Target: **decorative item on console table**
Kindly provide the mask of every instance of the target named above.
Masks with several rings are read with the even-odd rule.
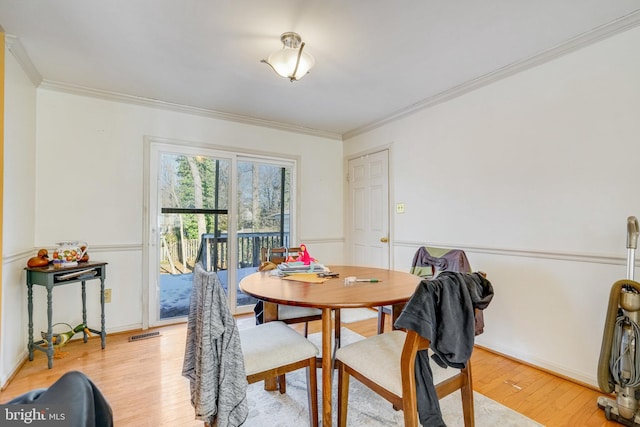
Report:
[[[84,245],[80,247],[81,251],[83,251],[84,254],[79,261],[80,262],[85,263],[83,262],[88,262],[90,258],[88,253],[87,250],[87,246]]]
[[[40,267],[44,267],[48,265],[50,261],[48,257],[48,250],[46,249],[40,249],[37,254],[37,256],[31,258],[27,261],[27,265],[29,268]]]
[[[64,241],[57,243],[58,247],[53,253],[53,259],[54,267],[68,267],[77,266],[78,262],[82,260],[87,250],[88,245],[86,242],[70,241]]]

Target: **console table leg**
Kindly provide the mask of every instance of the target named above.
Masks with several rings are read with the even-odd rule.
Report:
[[[106,346],[106,334],[105,313],[105,297],[104,293],[105,289],[104,280],[104,275],[100,280],[100,291],[101,313],[101,347],[103,350]]]
[[[28,328],[29,338],[28,343],[29,361],[33,361],[34,355],[34,350],[33,327],[33,288],[31,284],[28,284]]]
[[[83,323],[86,328],[87,324],[86,303],[86,288],[85,281],[82,281],[81,284],[82,309],[82,317]],[[83,330],[83,341],[85,344],[88,340],[88,336],[87,333]]]
[[[47,318],[48,322],[47,337],[47,349],[48,367],[50,370],[53,366],[53,356],[54,350],[53,346],[52,321],[52,287],[47,286]]]

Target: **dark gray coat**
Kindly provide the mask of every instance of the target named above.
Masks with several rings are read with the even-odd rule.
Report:
[[[460,369],[465,367],[473,350],[475,334],[475,309],[483,309],[488,306],[493,296],[493,288],[490,282],[479,273],[442,272],[434,279],[421,281],[412,297],[406,305],[395,323],[395,327],[413,330],[430,341],[434,361],[444,367],[448,366]],[[423,426],[446,426],[442,418],[427,351],[419,351],[416,360],[416,382],[419,418]]]

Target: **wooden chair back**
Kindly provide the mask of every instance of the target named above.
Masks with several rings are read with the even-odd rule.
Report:
[[[424,338],[414,331],[409,329],[403,350],[401,360],[401,366],[403,390],[403,405],[405,416],[405,425],[411,425],[420,426],[417,417],[417,408],[415,374],[415,360],[418,351],[429,349],[430,341]],[[474,407],[471,368],[471,361],[469,360],[464,368],[457,374],[435,385],[439,400],[460,389],[462,402],[464,425],[470,427],[474,425]],[[410,423],[406,423],[409,417]]]
[[[301,250],[301,248],[297,247],[287,248],[283,247],[271,248],[262,247],[261,250],[261,261],[265,262],[269,261],[277,265],[287,261],[289,256],[296,257]]]
[[[416,331],[408,330],[406,336],[400,359],[401,368],[402,396],[390,392],[365,376],[352,367],[346,365],[338,359],[337,363],[339,370],[338,411],[338,425],[342,427],[346,426],[348,398],[349,374],[391,403],[395,409],[403,410],[404,418],[404,426],[409,427],[420,427],[417,404],[415,372],[415,363],[418,351],[429,349],[430,341],[420,336]],[[457,390],[461,392],[464,423],[465,427],[474,427],[474,409],[471,370],[471,363],[469,359],[465,368],[455,375],[435,385],[437,396],[441,399]]]

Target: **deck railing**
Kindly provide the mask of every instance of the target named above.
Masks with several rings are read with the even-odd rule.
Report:
[[[181,265],[180,272],[190,272],[197,258],[201,242],[204,242],[202,260],[207,269],[216,271],[228,269],[227,261],[228,257],[228,239],[226,234],[203,234],[202,240],[194,239],[185,240],[182,246],[179,241],[166,243],[166,248],[162,251],[161,264],[171,266],[162,270],[175,270],[175,265]],[[289,234],[284,234],[284,243],[279,232],[254,232],[250,233],[238,233],[238,268],[260,266],[260,253],[262,247],[280,247],[289,245]]]

